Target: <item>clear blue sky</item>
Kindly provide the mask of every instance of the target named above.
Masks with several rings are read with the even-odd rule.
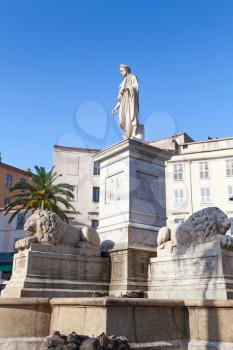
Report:
[[[53,145],[57,143],[69,146],[82,146],[102,148],[119,141],[121,137],[116,118],[111,116],[111,111],[115,103],[119,84],[121,80],[118,70],[119,63],[128,63],[139,78],[141,102],[141,119],[145,124],[147,140],[168,136],[179,131],[186,131],[195,139],[205,139],[209,136],[218,137],[233,136],[233,0],[227,0],[74,0],[1,0],[0,6],[0,149],[4,162],[23,168],[32,167],[37,164],[49,167],[52,162]]]

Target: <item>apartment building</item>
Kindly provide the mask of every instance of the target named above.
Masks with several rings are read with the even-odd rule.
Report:
[[[67,214],[71,220],[72,225],[90,225],[97,229],[99,222],[99,172],[100,172],[98,163],[93,161],[93,155],[100,151],[97,149],[77,148],[54,145],[54,152],[53,163],[58,174],[63,176],[56,181],[68,183],[74,186],[74,200],[70,203],[75,207],[76,212],[69,211]]]
[[[158,148],[166,150],[173,151],[175,155],[176,154],[179,152],[179,146],[185,143],[190,143],[195,141],[185,132],[181,132],[174,135],[164,138],[151,141],[149,141],[149,144]]]
[[[10,203],[10,196],[13,194],[9,192],[9,188],[13,186],[16,183],[20,181],[25,181],[26,177],[25,175],[25,171],[4,163],[3,164],[0,160],[0,208],[3,208],[6,204]]]
[[[166,199],[168,223],[180,223],[193,213],[203,208],[211,206],[216,206],[225,212],[232,222],[232,227],[231,231],[233,234],[233,138],[221,138],[217,139],[209,139],[205,141],[184,143],[179,145],[178,154],[173,155],[166,163]]]
[[[12,224],[8,222],[10,216],[4,216],[3,213],[0,213],[0,281],[2,276],[4,278],[8,277],[11,272],[12,267],[13,255],[16,240],[20,239],[25,237],[25,233],[23,230],[23,226],[22,215],[19,214],[13,221]],[[0,162],[0,208],[2,209],[6,204],[10,203],[12,193],[9,192],[9,188],[19,181],[25,181],[26,177],[25,175],[25,171],[4,163]]]

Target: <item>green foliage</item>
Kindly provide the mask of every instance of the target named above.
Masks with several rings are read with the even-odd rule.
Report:
[[[28,211],[33,211],[37,209],[46,210],[54,212],[64,221],[68,222],[68,219],[64,211],[71,209],[75,211],[75,209],[70,202],[74,197],[73,192],[74,186],[64,183],[57,183],[57,179],[62,176],[56,173],[53,166],[49,172],[47,172],[44,167],[35,166],[36,173],[29,171],[25,174],[29,180],[24,182],[19,182],[10,188],[10,192],[18,191],[16,194],[11,196],[11,203],[7,204],[3,209],[4,215],[6,215],[13,212],[13,213],[10,217],[9,222],[11,222],[18,213],[23,213],[24,217],[25,217]]]

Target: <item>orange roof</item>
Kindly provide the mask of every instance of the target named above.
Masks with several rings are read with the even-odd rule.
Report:
[[[8,169],[14,170],[22,174],[25,174],[26,170],[23,170],[13,166],[0,162],[0,168],[2,167]]]

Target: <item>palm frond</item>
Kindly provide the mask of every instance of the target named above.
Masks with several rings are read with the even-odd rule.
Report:
[[[28,181],[16,183],[10,190],[10,192],[16,192],[10,197],[12,201],[3,208],[4,215],[10,214],[13,210],[13,213],[10,217],[9,221],[10,223],[19,212],[26,214],[29,210],[44,209],[56,212],[62,220],[68,222],[68,219],[64,211],[63,207],[67,210],[71,209],[75,211],[75,209],[69,201],[75,198],[73,193],[75,186],[65,183],[57,183],[58,179],[62,175],[57,173],[54,166],[48,171],[43,167],[35,166],[35,172],[28,171],[24,174],[28,177]]]

